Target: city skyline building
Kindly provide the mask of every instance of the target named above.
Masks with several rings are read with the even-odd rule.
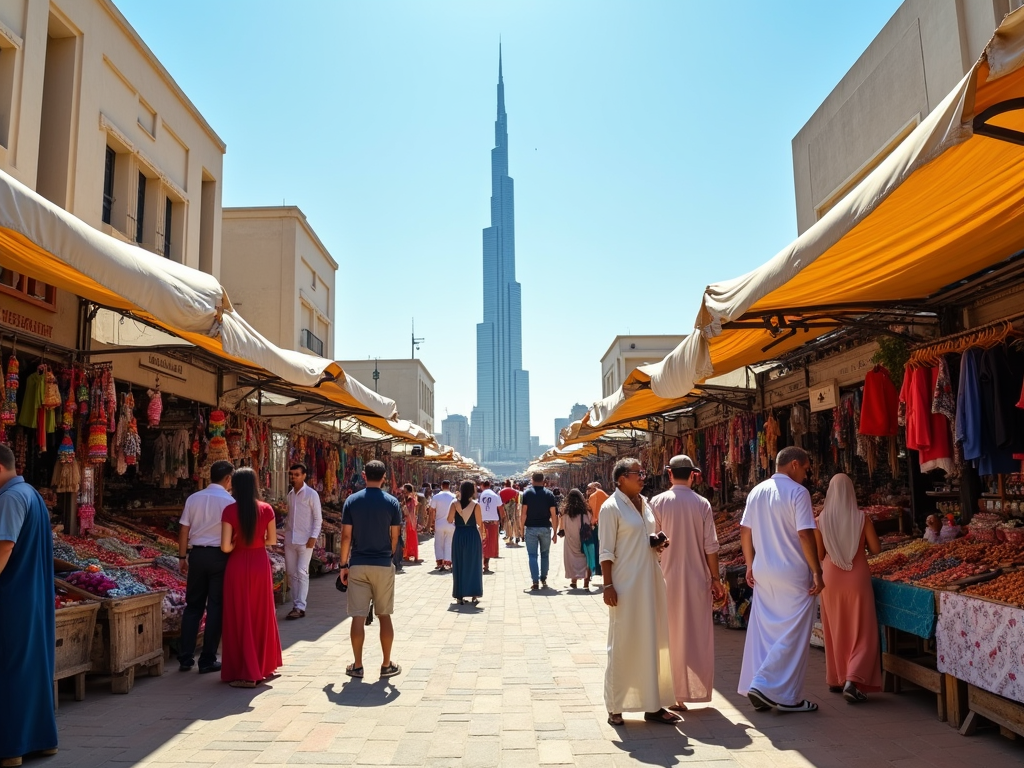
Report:
[[[491,152],[492,186],[490,224],[482,233],[483,276],[483,321],[477,325],[477,402],[471,413],[471,445],[486,463],[511,463],[528,461],[531,456],[529,394],[529,375],[522,367],[521,285],[515,279],[514,191],[513,179],[509,175],[507,115],[505,108],[501,49],[499,44],[499,74],[497,86],[497,115],[495,123],[495,145]]]

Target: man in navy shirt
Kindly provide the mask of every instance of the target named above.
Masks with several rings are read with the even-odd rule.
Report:
[[[394,606],[395,568],[392,561],[403,522],[401,508],[397,499],[381,489],[387,469],[381,461],[371,461],[365,465],[363,475],[367,488],[350,496],[345,502],[342,515],[341,578],[348,587],[348,611],[351,618],[350,635],[355,661],[346,668],[346,675],[357,678],[363,678],[362,652],[365,636],[365,623],[372,599],[375,612],[380,619],[380,634],[383,657],[380,678],[395,676],[401,672],[401,667],[391,661],[391,651],[394,639],[394,629],[391,617]]]
[[[551,491],[544,486],[544,475],[536,472],[533,476],[533,487],[523,493],[520,504],[522,520],[532,580],[531,591],[539,590],[538,579],[543,587],[547,588],[546,578],[548,573],[550,545],[557,540],[557,504],[555,498]],[[540,562],[538,568],[538,548],[540,552]]]

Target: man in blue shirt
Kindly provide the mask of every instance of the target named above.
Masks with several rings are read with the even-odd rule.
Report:
[[[366,463],[363,473],[366,488],[350,496],[345,502],[342,515],[341,578],[348,587],[348,612],[351,618],[350,635],[355,661],[346,668],[346,674],[355,678],[363,678],[362,652],[365,636],[365,623],[372,599],[375,612],[380,619],[380,634],[383,657],[380,678],[395,676],[401,672],[401,667],[391,661],[391,651],[394,639],[394,629],[391,617],[394,606],[395,568],[392,559],[398,544],[403,519],[399,500],[382,490],[386,472],[386,466],[378,460]]]
[[[531,592],[540,589],[538,582],[546,589],[549,564],[549,553],[551,544],[557,541],[557,503],[551,491],[544,486],[544,473],[534,473],[533,478],[533,487],[524,492],[521,499],[521,514],[532,581]],[[538,568],[538,548],[540,552],[540,562]]]
[[[57,727],[54,712],[53,674],[55,661],[55,622],[52,543],[49,515],[41,496],[16,473],[14,453],[6,445],[0,444],[0,650],[0,677],[7,691],[0,699],[0,760],[5,765],[20,765],[23,755],[51,755],[57,752]]]

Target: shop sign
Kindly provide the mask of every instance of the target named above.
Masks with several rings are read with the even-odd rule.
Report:
[[[2,309],[0,312],[0,322],[13,329],[23,331],[36,336],[47,339],[52,339],[54,327],[20,314],[9,309]]]
[[[186,369],[184,364],[174,359],[150,353],[144,356],[139,362],[140,367],[155,371],[156,372],[182,381],[186,381],[187,377]]]
[[[838,396],[839,388],[836,381],[832,380],[809,389],[810,410],[813,412],[832,410],[838,406]]]

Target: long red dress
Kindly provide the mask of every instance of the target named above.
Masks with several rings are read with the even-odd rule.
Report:
[[[264,533],[274,520],[274,511],[270,505],[259,502],[256,534],[252,543],[247,545],[241,540],[237,504],[232,504],[223,511],[222,521],[230,524],[235,535],[235,546],[228,559],[224,579],[222,652],[221,679],[228,682],[237,680],[260,681],[272,675],[282,664],[282,653],[275,610],[270,562],[265,548]]]
[[[405,518],[406,522],[404,550],[403,555],[406,559],[419,560],[418,543],[417,518],[416,514],[417,508],[417,502],[415,497],[411,497],[405,501]]]

